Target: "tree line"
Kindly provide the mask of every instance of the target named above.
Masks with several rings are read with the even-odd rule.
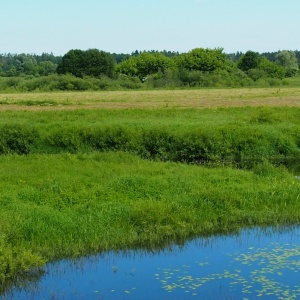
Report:
[[[101,89],[101,84],[97,80],[109,82],[114,81],[119,82],[122,88],[122,83],[127,82],[124,88],[139,88],[143,85],[150,87],[212,86],[248,86],[256,82],[273,82],[296,75],[299,69],[300,59],[300,51],[292,51],[286,50],[274,52],[260,53],[249,50],[245,53],[239,52],[228,54],[224,53],[222,48],[211,49],[205,48],[195,48],[188,52],[182,53],[171,51],[135,51],[130,54],[124,54],[110,53],[96,49],[81,50],[73,49],[62,56],[55,56],[51,53],[45,53],[41,55],[31,54],[0,54],[0,77],[8,79],[0,85],[0,89],[5,89],[8,83],[13,81],[8,78],[22,78],[28,80],[52,75],[53,80],[57,76],[67,76],[77,82],[90,80],[93,84],[88,84],[83,88],[77,87],[73,83],[57,89]],[[15,80],[13,85],[18,86],[21,81]],[[44,87],[48,85],[47,79],[43,79]],[[42,89],[38,85],[36,89]]]

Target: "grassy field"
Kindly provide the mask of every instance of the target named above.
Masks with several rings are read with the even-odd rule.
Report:
[[[44,262],[65,257],[75,257],[106,250],[139,247],[161,247],[168,243],[197,236],[238,230],[242,227],[300,223],[300,181],[283,166],[276,167],[271,164],[272,160],[300,159],[300,88],[285,89],[274,89],[158,91],[31,94],[0,94],[0,293],[7,289],[7,284],[25,276],[32,276],[36,267],[42,266]],[[243,160],[252,162],[241,169]]]
[[[0,94],[0,110],[60,110],[88,108],[92,109],[97,108],[113,109],[136,108],[163,108],[167,107],[172,108],[204,108],[258,106],[292,106],[299,107],[300,88],[289,88],[258,88],[236,89],[217,89],[173,90],[130,91],[88,92],[62,92],[40,93],[28,93]]]

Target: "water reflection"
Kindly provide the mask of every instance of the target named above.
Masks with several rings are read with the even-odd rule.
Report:
[[[46,269],[47,273],[42,280],[29,288],[19,291],[15,289],[7,298],[18,299],[255,299],[259,297],[266,299],[300,299],[299,277],[300,263],[300,227],[295,228],[285,228],[249,229],[241,231],[239,235],[223,236],[196,239],[180,246],[176,245],[167,250],[154,253],[149,253],[144,251],[112,252],[97,256],[81,259],[77,261],[65,260],[48,265]]]

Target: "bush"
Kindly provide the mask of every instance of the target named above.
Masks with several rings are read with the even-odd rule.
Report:
[[[31,149],[33,148],[34,144],[38,139],[39,136],[37,131],[33,128],[24,127],[20,125],[4,125],[0,130],[0,154],[16,153],[19,154],[26,154],[30,153]]]

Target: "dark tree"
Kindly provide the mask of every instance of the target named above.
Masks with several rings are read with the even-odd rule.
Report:
[[[300,51],[296,50],[295,53],[296,56],[298,60],[298,65],[300,69]]]
[[[70,51],[62,57],[62,59],[57,68],[57,73],[61,74],[65,74],[70,73],[77,77],[82,77],[86,76],[99,77],[103,75],[110,77],[113,77],[114,61],[112,57],[109,53],[95,49],[90,49],[86,51],[75,49]]]
[[[260,57],[259,53],[252,51],[248,51],[239,59],[238,64],[238,68],[239,68],[244,71],[248,71],[248,70],[257,68],[260,62]]]
[[[226,54],[227,59],[228,59],[234,62],[238,61],[243,54],[244,53],[237,51],[239,52],[234,53]]]
[[[113,53],[111,54],[116,64],[117,62],[117,64],[129,58],[130,56],[129,54],[119,53],[121,54],[115,53]]]
[[[58,64],[57,69],[57,73],[60,74],[65,74],[70,73],[77,77],[83,77],[82,69],[82,65],[84,60],[83,55],[84,51],[77,49],[73,50],[71,50],[63,56],[61,62]]]
[[[262,57],[266,57],[269,61],[275,62],[275,59],[276,55],[280,52],[278,51],[276,52],[265,52],[261,54]]]

